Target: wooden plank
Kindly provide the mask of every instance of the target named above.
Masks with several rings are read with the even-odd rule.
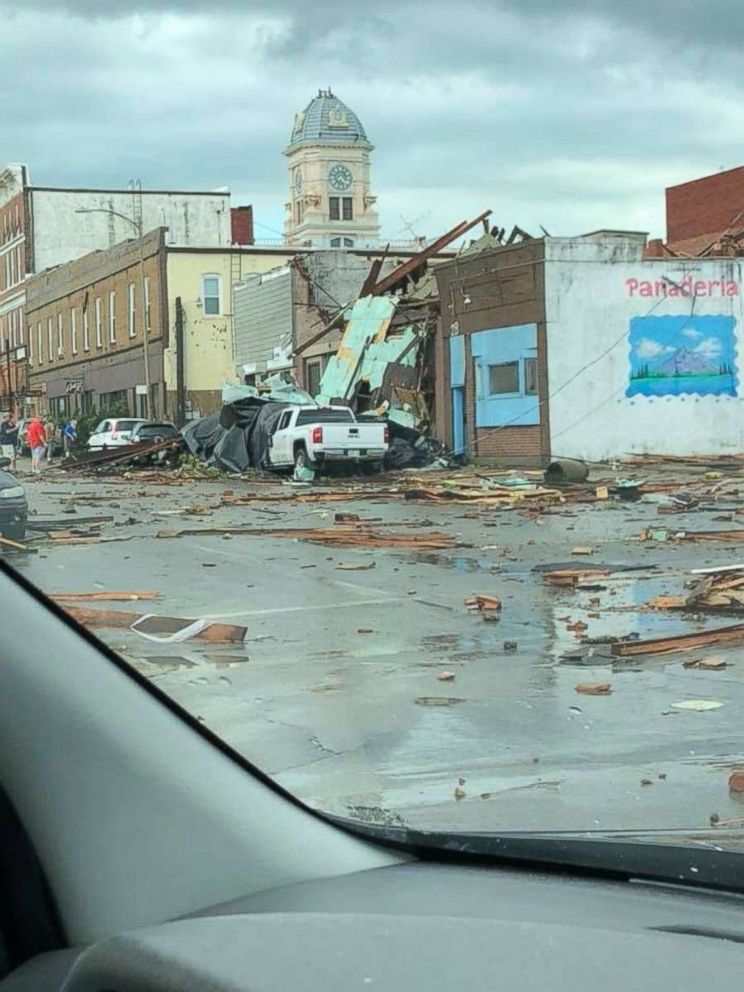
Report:
[[[124,592],[120,591],[99,591],[93,592],[65,593],[51,594],[49,598],[58,603],[72,602],[99,601],[120,602],[146,600],[156,600],[160,598],[160,593],[153,591]]]
[[[686,650],[699,647],[705,647],[717,644],[744,642],[744,623],[696,633],[655,639],[616,642],[611,645],[611,652],[614,656],[627,657],[648,654],[660,654]]]
[[[377,284],[372,291],[372,295],[381,295],[393,288],[399,282],[422,265],[431,257],[448,246],[453,241],[465,234],[492,214],[492,210],[487,210],[470,222],[464,221],[449,231],[419,253],[396,268]]]

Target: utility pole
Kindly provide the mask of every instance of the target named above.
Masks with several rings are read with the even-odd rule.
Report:
[[[133,199],[133,222],[137,231],[139,240],[140,291],[141,299],[143,346],[144,370],[144,382],[146,390],[145,415],[148,420],[152,420],[152,404],[149,359],[149,333],[146,300],[146,282],[144,260],[142,198],[141,179],[133,179],[128,183]]]
[[[180,428],[184,426],[186,421],[185,398],[185,365],[183,312],[181,296],[175,299],[175,330],[176,352],[176,425]]]
[[[10,339],[6,338],[4,343],[5,347],[6,365],[7,388],[8,394],[8,412],[14,415],[15,404],[11,376],[10,345]]]

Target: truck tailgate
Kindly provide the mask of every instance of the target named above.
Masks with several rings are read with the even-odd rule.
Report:
[[[323,428],[323,435],[322,448],[327,451],[336,449],[351,450],[363,450],[374,449],[381,450],[385,448],[384,436],[385,428],[383,424],[362,424],[324,423]]]

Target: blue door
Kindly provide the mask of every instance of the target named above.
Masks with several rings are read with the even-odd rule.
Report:
[[[459,335],[449,339],[450,355],[450,376],[452,419],[453,453],[462,455],[466,449],[465,408],[464,394],[465,380],[465,359],[464,338]]]

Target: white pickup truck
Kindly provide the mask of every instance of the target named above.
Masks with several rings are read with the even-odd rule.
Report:
[[[380,468],[388,448],[388,427],[381,422],[359,422],[350,408],[343,406],[318,407],[297,405],[284,411],[270,440],[267,458],[272,468],[290,467],[315,469],[332,461],[351,461],[370,464],[375,468]]]

